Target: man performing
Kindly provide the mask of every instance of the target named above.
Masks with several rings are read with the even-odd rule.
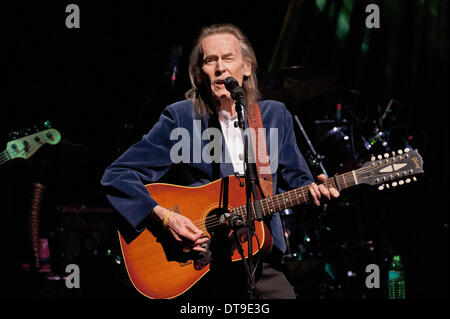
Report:
[[[106,187],[108,200],[138,234],[154,224],[160,224],[179,245],[199,254],[208,253],[205,244],[211,240],[199,226],[181,212],[177,213],[156,201],[144,185],[160,182],[189,186],[200,186],[225,177],[245,173],[244,160],[244,143],[237,123],[236,103],[225,86],[225,78],[234,77],[245,93],[245,106],[244,121],[262,118],[262,127],[266,129],[264,136],[271,167],[270,175],[273,185],[273,195],[309,184],[309,197],[315,205],[320,205],[321,198],[339,197],[339,192],[334,188],[316,184],[296,143],[291,114],[281,102],[259,100],[256,75],[257,62],[252,47],[244,34],[235,26],[226,24],[203,27],[190,55],[189,71],[192,87],[186,94],[186,100],[167,106],[154,126],[140,141],[132,146],[105,170],[101,183]],[[255,271],[255,288],[259,298],[295,298],[294,290],[282,271],[282,256],[286,247],[281,221],[277,212],[264,220],[273,238],[273,244],[270,252],[261,256]],[[247,276],[241,262],[232,262],[229,267],[216,268],[227,272],[221,276],[212,274],[207,286],[196,288],[191,292],[200,298],[217,298],[225,296],[245,298],[247,290]],[[209,128],[215,128],[221,131],[223,136],[223,157],[211,162],[209,157],[204,156],[204,147],[209,141],[204,139],[204,132]],[[189,143],[180,150],[190,152],[179,159],[180,144],[177,139],[184,131],[189,133]],[[322,183],[326,178],[323,174],[316,178]],[[275,140],[269,133],[276,129]],[[196,147],[195,137],[202,146]],[[245,191],[243,187],[242,196],[245,202]]]

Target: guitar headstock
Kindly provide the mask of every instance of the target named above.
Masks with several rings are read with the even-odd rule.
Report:
[[[407,148],[404,150],[400,150],[396,153],[392,151],[391,155],[387,153],[371,158],[371,161],[367,162],[359,169],[354,171],[358,184],[381,185],[377,188],[381,190],[385,188],[400,186],[417,180],[416,175],[424,172],[423,169],[423,161],[417,150],[411,150]]]
[[[5,151],[10,160],[11,159],[20,158],[27,159],[33,155],[40,147],[46,144],[57,144],[61,139],[61,135],[59,131],[55,129],[50,128],[19,138],[9,141]]]

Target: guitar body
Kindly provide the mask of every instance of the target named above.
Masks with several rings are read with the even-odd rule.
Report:
[[[134,286],[139,292],[147,297],[160,299],[173,298],[185,292],[209,271],[209,264],[200,269],[195,264],[188,253],[184,253],[182,248],[172,238],[168,231],[157,225],[143,231],[132,241],[127,243],[119,231],[120,243],[128,274]],[[223,205],[231,213],[231,209],[245,205],[245,187],[240,185],[239,181],[235,176],[230,176],[199,187],[187,187],[158,183],[145,186],[153,198],[162,206],[168,208],[189,218],[201,230],[211,238],[214,234],[215,228],[218,224],[218,216],[223,213]],[[270,250],[272,243],[272,238],[269,230],[264,222],[255,221],[255,233],[263,250]],[[258,240],[253,236],[253,253],[257,253],[259,249]],[[232,261],[242,260],[240,254],[235,250],[232,256]],[[245,256],[249,257],[246,242],[243,246]]]

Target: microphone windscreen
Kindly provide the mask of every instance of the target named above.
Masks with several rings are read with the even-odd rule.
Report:
[[[227,77],[224,81],[225,88],[230,92],[234,89],[239,86],[238,82],[235,78],[231,77]]]

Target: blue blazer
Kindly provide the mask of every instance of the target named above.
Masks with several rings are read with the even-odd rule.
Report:
[[[144,185],[156,182],[162,182],[187,186],[200,186],[211,182],[219,178],[234,175],[233,164],[225,161],[227,148],[223,146],[222,159],[219,164],[211,163],[211,158],[207,158],[206,152],[200,153],[211,141],[207,139],[201,139],[204,131],[211,127],[220,128],[216,116],[199,117],[193,109],[191,101],[185,100],[170,105],[165,108],[156,124],[140,141],[133,145],[106,169],[101,181],[107,192],[107,198],[113,206],[137,232],[143,231],[142,222],[158,203],[150,196]],[[305,160],[298,148],[294,134],[292,116],[283,103],[267,100],[258,102],[260,109],[266,136],[266,144],[273,169],[272,174],[274,194],[279,193],[311,183],[313,179]],[[274,245],[284,252],[286,247],[280,216],[277,212],[270,220],[269,224],[274,240]],[[171,156],[171,149],[175,145],[179,152],[175,152],[178,156],[177,163],[173,163]],[[183,144],[184,148],[180,148],[180,141],[183,135],[189,134],[188,143]],[[222,136],[222,145],[226,144]]]

